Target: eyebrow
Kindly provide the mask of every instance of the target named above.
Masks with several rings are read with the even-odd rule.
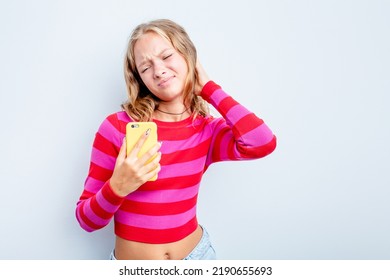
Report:
[[[142,66],[147,63],[150,59],[146,58],[148,59],[143,59],[139,65],[138,64],[137,68],[143,67]],[[173,48],[169,47],[164,49],[159,53],[156,55],[159,56],[165,52],[169,50],[175,49]]]

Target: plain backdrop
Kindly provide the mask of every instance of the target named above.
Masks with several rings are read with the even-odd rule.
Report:
[[[75,207],[88,171],[91,146],[97,128],[107,115],[120,109],[120,105],[126,98],[122,64],[128,37],[136,24],[156,18],[170,18],[185,27],[198,49],[199,57],[210,76],[237,100],[266,121],[278,138],[278,146],[274,153],[260,160],[243,162],[227,162],[214,165],[206,172],[199,196],[198,220],[207,227],[220,259],[390,259],[390,109],[390,18],[390,2],[385,0],[329,0],[325,1],[297,0],[186,1],[74,0],[24,0],[0,1],[0,125],[1,129],[0,156],[1,187],[0,198],[0,259],[107,259],[114,244],[112,224],[94,233],[83,232],[75,218]]]

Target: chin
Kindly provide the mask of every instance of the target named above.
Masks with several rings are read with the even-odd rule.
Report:
[[[181,92],[167,92],[165,93],[158,94],[156,95],[161,101],[166,102],[168,102],[176,100],[178,98],[182,97],[183,93]]]

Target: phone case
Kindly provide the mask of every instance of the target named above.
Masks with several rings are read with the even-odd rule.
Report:
[[[134,146],[141,136],[143,134],[149,129],[150,129],[149,135],[145,142],[141,148],[137,156],[139,158],[151,148],[157,144],[157,125],[153,122],[129,122],[126,126],[126,134],[127,156],[134,147]],[[150,181],[154,181],[157,179],[157,175],[149,180]],[[148,163],[154,159],[154,157],[147,162]]]

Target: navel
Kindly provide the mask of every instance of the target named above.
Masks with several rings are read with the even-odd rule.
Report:
[[[170,258],[170,257],[169,253],[165,253],[163,258],[165,259],[163,260],[169,260]]]

